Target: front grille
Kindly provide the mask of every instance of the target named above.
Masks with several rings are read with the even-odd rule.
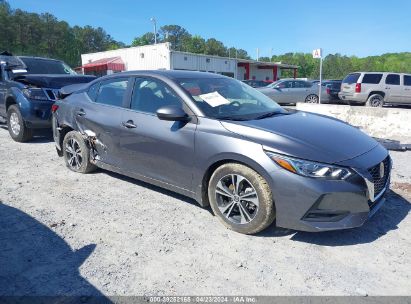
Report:
[[[44,89],[45,92],[48,98],[53,101],[57,100],[59,96],[59,89]]]
[[[374,197],[376,197],[383,191],[388,179],[390,172],[390,157],[388,156],[383,160],[382,164],[380,163],[368,169],[368,171],[370,174],[372,178],[371,182],[374,184]],[[383,172],[382,171],[382,167],[383,165]],[[381,177],[381,173],[383,173],[382,176]]]

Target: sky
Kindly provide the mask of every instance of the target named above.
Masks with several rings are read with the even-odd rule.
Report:
[[[356,0],[337,1],[329,0],[306,1],[302,0],[205,0],[201,1],[191,0],[105,0],[9,0],[11,7],[38,13],[50,12],[60,20],[65,20],[71,25],[102,27],[115,39],[130,45],[134,37],[153,30],[153,25],[150,21],[150,17],[155,17],[159,26],[171,24],[177,24],[185,28],[192,34],[197,34],[205,38],[215,38],[221,41],[227,46],[245,49],[251,57],[256,58],[258,47],[260,56],[290,52],[312,52],[313,49],[322,48],[324,54],[337,53],[362,57],[386,53],[411,51],[411,0]]]

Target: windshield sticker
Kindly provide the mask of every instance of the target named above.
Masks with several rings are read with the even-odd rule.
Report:
[[[25,69],[13,69],[12,71],[14,74],[19,73],[27,73],[27,70]]]
[[[216,91],[215,92],[199,95],[199,97],[210,105],[210,106],[215,107],[230,103],[230,101],[225,98]]]

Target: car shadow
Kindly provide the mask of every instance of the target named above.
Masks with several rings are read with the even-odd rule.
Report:
[[[74,251],[70,247],[60,236],[51,229],[25,213],[0,201],[0,297],[6,297],[31,297],[52,297],[54,303],[111,303],[104,295],[79,274],[79,268],[95,249],[96,244],[90,244]],[[34,298],[35,302],[40,300],[38,298]]]
[[[54,142],[53,135],[52,130],[50,129],[37,129],[39,130],[34,130],[33,137],[32,139],[22,144],[44,143]],[[1,125],[0,123],[0,128],[5,130],[8,131],[8,129],[7,125]]]
[[[398,229],[398,224],[407,216],[411,209],[411,202],[393,191],[387,194],[387,200],[380,210],[361,227],[351,229],[316,233],[302,232],[296,232],[291,238],[291,240],[324,246],[347,246],[361,244],[370,243],[389,233],[390,231]]]
[[[101,169],[97,169],[94,173],[98,174],[99,173],[103,173],[115,178],[125,181],[138,186],[143,187],[148,189],[174,198],[182,201],[189,204],[206,210],[214,215],[211,209],[208,205],[207,207],[202,207],[196,200],[191,198],[172,191],[137,179],[113,172],[106,170]]]

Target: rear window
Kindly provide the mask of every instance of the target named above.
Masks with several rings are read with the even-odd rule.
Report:
[[[360,73],[353,73],[348,75],[344,78],[343,83],[351,84],[353,83],[357,83],[358,80],[360,76]]]
[[[382,74],[364,74],[362,81],[362,83],[369,84],[379,84],[382,78]]]
[[[387,75],[385,83],[387,84],[394,85],[400,85],[400,76],[397,74],[391,74]]]
[[[404,85],[407,86],[411,86],[411,76],[407,75],[404,75]]]

